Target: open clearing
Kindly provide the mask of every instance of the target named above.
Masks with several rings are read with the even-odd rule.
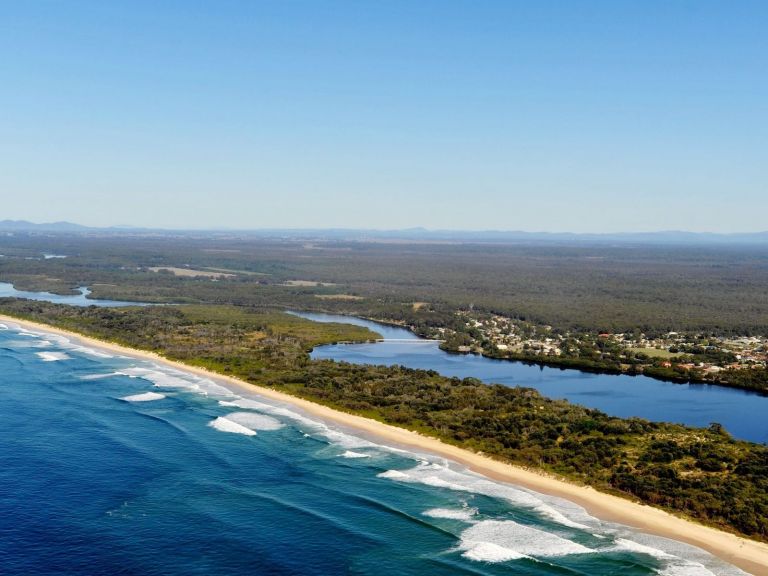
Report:
[[[632,348],[633,351],[643,353],[650,357],[667,358],[671,358],[677,355],[666,350],[654,348]]]
[[[221,278],[234,277],[235,274],[185,268],[171,267],[151,267],[148,269],[154,272],[166,271],[170,272],[176,276],[183,277],[198,277]]]
[[[330,286],[334,286],[334,283],[314,281],[302,280],[288,280],[283,283],[284,286],[301,287],[307,287]]]
[[[363,300],[364,298],[360,296],[351,295],[347,294],[316,294],[315,297],[319,299],[326,300],[341,300],[352,301]]]

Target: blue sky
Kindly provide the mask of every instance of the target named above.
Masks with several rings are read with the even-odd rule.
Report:
[[[768,230],[768,2],[715,1],[409,1],[174,0],[0,2],[0,219],[68,220],[86,224],[213,228],[311,227],[488,229],[600,232],[676,229],[730,232]]]

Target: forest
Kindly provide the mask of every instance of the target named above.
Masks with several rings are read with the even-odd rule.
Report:
[[[650,336],[671,331],[694,331],[715,335],[768,335],[768,250],[763,246],[674,246],[631,244],[599,244],[589,245],[506,243],[500,244],[377,242],[254,237],[246,234],[17,234],[0,236],[0,281],[11,282],[18,288],[69,293],[78,286],[90,286],[94,297],[151,302],[187,302],[294,308],[346,313],[432,327],[450,323],[456,309],[472,309],[487,313],[496,313],[562,330],[602,332],[642,331]],[[171,267],[232,274],[226,277],[179,276],[152,268]],[[43,252],[68,257],[44,259]]]

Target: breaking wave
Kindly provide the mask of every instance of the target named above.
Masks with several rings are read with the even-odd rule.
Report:
[[[321,421],[305,416],[299,412],[283,406],[271,404],[250,398],[237,397],[236,399],[219,401],[220,406],[235,407],[262,412],[278,417],[288,419],[303,427],[314,436],[319,436],[331,443],[339,446],[349,451],[354,451],[358,449],[374,449],[392,452],[405,453],[402,450],[385,446],[333,428]]]
[[[463,507],[465,508],[457,509],[435,508],[423,512],[424,516],[435,518],[457,520],[468,522],[472,521],[478,512],[478,508]]]
[[[46,362],[52,362],[57,361],[68,360],[72,358],[64,352],[37,352],[36,355],[42,360]]]
[[[142,402],[153,401],[163,399],[167,397],[163,394],[154,392],[146,392],[133,395],[126,396],[120,399],[125,401],[132,402]]]
[[[210,426],[220,431],[230,433],[240,434],[248,436],[255,436],[257,433],[249,428],[231,420],[225,417],[219,417],[209,423]]]
[[[370,454],[363,453],[350,450],[346,450],[341,456],[345,458],[354,459],[367,458],[371,458]]]
[[[458,471],[438,463],[423,461],[413,468],[404,471],[392,470],[379,474],[379,477],[405,482],[416,483],[463,492],[472,493],[505,500],[519,506],[533,510],[542,516],[562,525],[583,530],[594,530],[600,521],[590,516],[584,509],[567,502],[569,516],[544,501],[545,496],[537,495],[522,488],[496,482],[468,471]],[[568,517],[575,515],[578,519]]]
[[[254,431],[270,431],[277,430],[284,427],[283,423],[276,419],[262,414],[243,412],[237,412],[226,415],[226,419],[246,427]]]
[[[193,374],[158,366],[147,368],[134,366],[129,368],[121,369],[118,374],[139,378],[152,382],[154,386],[162,388],[174,388],[183,389],[208,396],[233,397],[233,393],[223,386],[216,383],[211,379],[199,377]]]
[[[592,549],[549,532],[526,526],[510,520],[485,520],[475,524],[461,533],[459,549],[464,551],[463,555],[474,560],[490,562],[495,562],[524,557],[545,557],[592,553]]]

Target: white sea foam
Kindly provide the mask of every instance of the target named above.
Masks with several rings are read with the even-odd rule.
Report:
[[[0,323],[0,330],[9,330],[9,327],[5,324]]]
[[[86,346],[75,342],[64,336],[54,334],[50,334],[46,337],[54,341],[58,346],[69,351],[102,359],[115,358],[116,356],[107,352],[103,349]]]
[[[469,522],[473,520],[478,511],[477,508],[464,507],[466,508],[458,509],[434,508],[421,513],[425,516],[434,518],[458,520]]]
[[[458,471],[438,463],[423,461],[414,468],[403,471],[392,470],[379,474],[379,477],[405,482],[419,483],[441,488],[483,495],[506,500],[516,505],[528,508],[553,521],[572,528],[593,530],[600,523],[581,508],[571,503],[557,501],[558,506],[567,510],[568,516],[543,500],[545,496],[532,493],[521,488],[499,483],[468,471]],[[592,526],[583,523],[589,521]],[[572,517],[578,517],[578,522]]]
[[[120,370],[123,375],[141,378],[152,382],[156,387],[165,388],[179,388],[206,395],[224,397],[232,397],[233,393],[224,387],[206,378],[202,378],[192,374],[180,371],[157,366],[150,368],[136,366]]]
[[[65,346],[71,345],[71,340],[67,337],[60,334],[48,333],[41,333],[38,337],[44,337],[49,339],[55,341],[58,345]]]
[[[381,445],[330,427],[321,421],[310,418],[283,406],[275,405],[249,398],[239,397],[233,400],[219,401],[220,406],[236,407],[264,412],[274,416],[289,419],[307,428],[313,435],[322,437],[334,444],[351,451],[358,449],[375,449],[401,453],[406,451]]]
[[[227,407],[234,407],[249,410],[254,410],[267,413],[271,415],[289,419],[306,426],[313,428],[320,428],[324,426],[322,423],[315,421],[285,407],[275,405],[249,398],[236,397],[234,400],[220,400],[219,405]]]
[[[366,458],[370,458],[370,454],[363,453],[350,450],[346,450],[341,456],[345,458],[354,459]]]
[[[615,533],[612,548],[603,549],[603,551],[625,551],[637,554],[645,554],[658,560],[662,566],[658,571],[661,576],[747,576],[745,572],[716,558],[704,550],[685,543],[658,536],[633,531],[625,526],[614,525]]]
[[[646,554],[659,559],[665,559],[676,558],[676,557],[660,549],[647,545],[642,544],[635,541],[622,538],[617,538],[615,541],[616,549],[619,551],[626,551]]]
[[[526,558],[525,555],[510,549],[488,542],[481,542],[473,545],[465,551],[462,555],[471,560],[483,562],[496,563],[504,562],[517,559]]]
[[[338,445],[346,449],[375,448],[381,449],[385,447],[354,435],[331,428],[321,423],[316,423],[319,424],[317,432],[334,444]]]
[[[389,470],[376,475],[380,478],[390,479],[394,480],[403,481],[409,481],[410,477],[406,474],[400,471],[396,470]]]
[[[657,572],[662,576],[717,576],[713,572],[709,570],[703,565],[699,563],[682,561],[684,562],[672,564]]]
[[[74,344],[71,339],[63,335],[45,332],[35,332],[17,326],[16,330],[20,336],[37,339],[40,339],[33,345],[37,347],[47,347],[55,345],[68,351],[81,353],[100,358],[114,358],[115,356],[102,350],[78,344]]]
[[[237,407],[245,409],[260,410],[268,410],[274,408],[274,406],[252,399],[238,398],[234,400],[220,400],[218,405],[230,407]]]
[[[50,333],[31,333],[37,340],[36,345],[41,347],[54,346],[67,350],[75,350],[76,347],[72,345],[69,339],[61,335]]]
[[[465,551],[465,555],[473,559],[491,562],[499,561],[498,556],[502,550],[522,556],[535,557],[566,556],[564,555],[592,553],[594,550],[551,533],[517,523],[510,520],[484,520],[475,524],[461,533],[459,548]],[[484,551],[489,553],[483,555]]]
[[[43,334],[30,331],[23,328],[17,329],[20,336],[35,338],[38,338],[42,336],[42,335]]]
[[[11,340],[7,341],[7,346],[18,349],[21,348],[27,349],[30,348],[46,348],[52,345],[51,341],[45,340],[40,340],[36,338],[32,339],[25,339]]]
[[[120,372],[111,372],[109,373],[100,373],[80,376],[80,380],[94,380],[118,376],[127,376],[127,374]]]
[[[284,427],[283,423],[276,419],[262,414],[243,412],[237,412],[226,415],[226,419],[246,427],[254,431],[273,431]]]
[[[149,381],[158,387],[173,388],[184,388],[197,390],[198,386],[197,383],[190,379],[173,375],[159,370],[154,370],[141,367],[132,367],[119,371],[126,375],[143,379]]]
[[[147,392],[143,393],[132,395],[121,398],[122,400],[132,402],[144,402],[158,400],[166,398],[164,394],[153,392]]]
[[[59,361],[71,359],[65,352],[37,352],[36,355],[44,361],[47,362]]]
[[[381,473],[380,477],[402,482],[418,483],[505,499],[516,505],[528,506],[549,519],[559,519],[561,524],[571,527],[581,527],[573,518],[595,524],[588,530],[592,534],[598,528],[605,533],[594,535],[605,541],[594,550],[559,535],[522,525],[506,519],[483,520],[478,522],[468,510],[444,509],[439,508],[426,511],[426,516],[455,518],[473,524],[461,536],[459,548],[468,559],[490,562],[499,562],[524,557],[539,557],[596,552],[600,553],[612,550],[648,555],[658,560],[662,566],[658,572],[663,576],[744,576],[744,572],[720,561],[701,549],[669,539],[635,532],[626,526],[600,524],[576,504],[554,498],[549,501],[559,509],[542,500],[548,496],[542,495],[540,502],[536,495],[488,480],[471,472],[457,471],[439,464],[422,461],[414,468],[406,470],[391,470]]]
[[[84,346],[73,346],[72,349],[74,351],[86,354],[92,356],[100,358],[114,358],[114,355],[107,353],[102,350],[97,349]]]
[[[210,426],[220,431],[224,432],[240,434],[248,436],[252,436],[257,435],[255,431],[225,417],[219,417],[209,423]]]

